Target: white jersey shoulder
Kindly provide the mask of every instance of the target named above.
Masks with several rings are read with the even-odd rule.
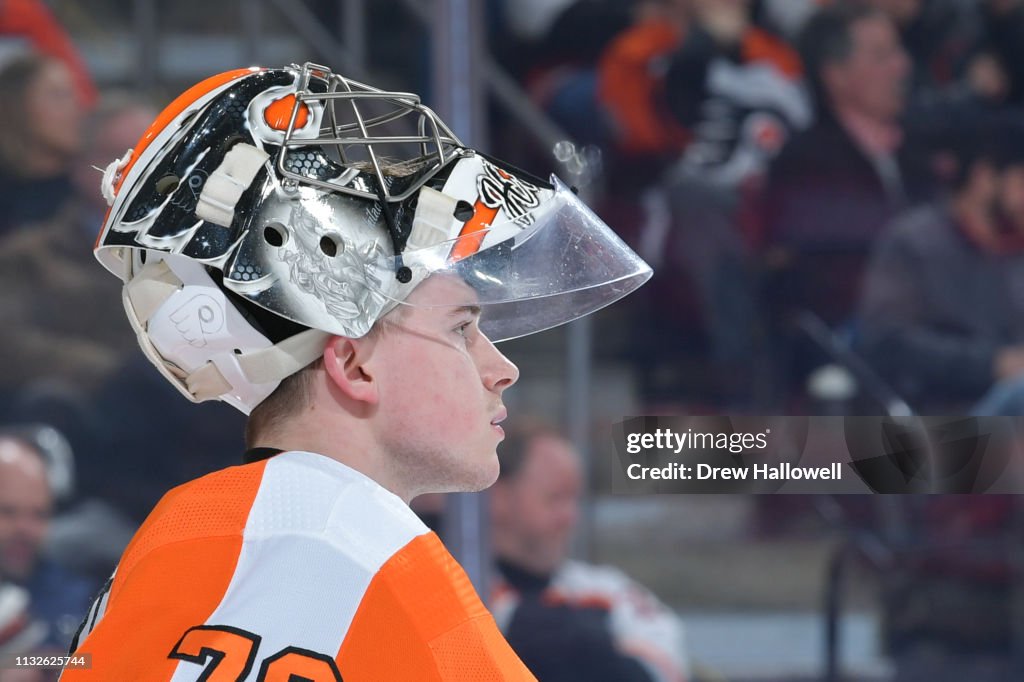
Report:
[[[326,653],[338,652],[371,580],[384,563],[411,540],[429,531],[402,500],[362,474],[334,460],[309,452],[286,452],[269,459],[244,530],[243,545],[234,575],[218,607],[207,620],[207,624],[225,623],[260,635],[259,656],[291,647]],[[197,667],[183,660],[171,682],[192,682]]]

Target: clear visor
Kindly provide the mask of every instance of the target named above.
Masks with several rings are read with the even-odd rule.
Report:
[[[382,257],[376,265],[379,293],[399,304],[424,307],[478,306],[481,310],[480,329],[494,342],[516,338],[555,327],[600,309],[631,293],[650,278],[653,270],[559,180],[553,176],[554,193],[532,211],[522,213],[515,218],[498,220],[428,246],[406,250],[401,259]],[[441,275],[468,286],[445,286],[440,298],[407,297],[408,288]],[[395,274],[402,265],[412,270],[413,278],[409,284],[397,285]]]

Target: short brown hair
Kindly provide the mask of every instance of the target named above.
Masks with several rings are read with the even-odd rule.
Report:
[[[816,100],[821,104],[827,106],[829,101],[822,74],[825,68],[831,64],[842,63],[849,59],[853,51],[853,34],[854,26],[865,19],[888,18],[877,6],[843,0],[820,8],[809,18],[797,37],[796,46],[804,65],[806,77]]]
[[[285,378],[271,394],[252,410],[247,421],[245,433],[246,448],[251,448],[256,446],[260,437],[277,429],[287,420],[309,405],[313,395],[314,381],[317,371],[323,368],[323,356],[316,360],[297,372]]]
[[[319,370],[324,367],[322,356],[304,368],[282,380],[278,387],[250,412],[245,431],[246,448],[255,447],[260,437],[272,432],[303,409],[308,406],[313,397],[314,379]],[[380,336],[388,326],[387,321],[393,322],[405,306],[398,306],[393,312],[388,314],[389,320],[381,318],[374,324],[364,338]]]

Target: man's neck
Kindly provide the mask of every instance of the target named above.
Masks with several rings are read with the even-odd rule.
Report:
[[[323,418],[313,419],[312,413],[305,413],[290,421],[285,425],[256,438],[253,448],[274,448],[285,451],[303,451],[318,454],[339,462],[366,476],[396,495],[408,504],[418,492],[407,490],[394,476],[388,467],[379,445],[370,433],[366,433],[365,425],[354,418],[350,420]]]
[[[547,588],[551,580],[552,572],[539,572],[499,553],[496,562],[497,567],[507,582],[516,590],[527,593],[541,592]]]
[[[890,156],[896,152],[903,140],[902,129],[896,121],[880,119],[876,117],[868,115],[861,111],[846,107],[835,107],[835,117],[839,124],[850,136],[861,151],[870,157],[879,157]]]

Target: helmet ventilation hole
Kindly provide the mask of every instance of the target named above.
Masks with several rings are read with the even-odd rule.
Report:
[[[264,240],[270,245],[274,247],[282,247],[287,240],[287,232],[282,225],[275,223],[265,225],[263,233]]]
[[[319,245],[322,252],[327,256],[331,258],[335,257],[340,249],[339,248],[339,242],[337,237],[332,235],[325,235],[320,240]]]
[[[176,190],[180,183],[180,179],[177,175],[171,174],[167,174],[156,181],[155,188],[156,192],[165,196]]]
[[[473,206],[468,202],[464,200],[460,200],[456,205],[453,213],[455,218],[461,222],[466,222],[472,218],[475,212]]]

